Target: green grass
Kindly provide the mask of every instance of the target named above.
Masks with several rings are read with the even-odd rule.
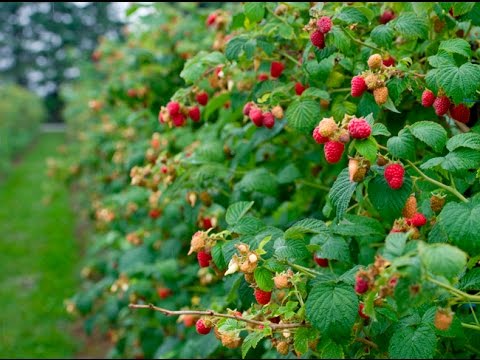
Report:
[[[40,136],[36,145],[27,152],[19,165],[13,169],[8,178],[0,182],[0,358],[48,358],[73,357],[77,345],[70,333],[71,324],[63,303],[65,299],[73,294],[77,285],[78,261],[78,246],[74,237],[74,215],[69,207],[67,190],[62,188],[57,189],[55,198],[48,206],[43,203],[42,184],[47,181],[45,159],[50,156],[54,156],[57,146],[63,142],[63,134],[45,134]]]

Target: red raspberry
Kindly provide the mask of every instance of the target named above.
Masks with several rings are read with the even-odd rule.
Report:
[[[197,254],[197,259],[200,266],[201,267],[208,267],[212,258],[212,256],[208,253],[204,251],[199,251]]]
[[[170,116],[172,116],[178,114],[180,110],[180,105],[178,102],[172,101],[168,103],[166,107],[168,111]]]
[[[251,102],[249,102],[245,104],[243,108],[243,114],[248,116],[252,107],[254,104]]]
[[[196,323],[196,330],[198,334],[205,335],[210,333],[211,329],[210,327],[207,327],[204,321],[205,320],[199,319]]]
[[[418,227],[420,227],[426,224],[427,223],[427,219],[424,214],[420,213],[416,213],[412,218],[406,220],[406,221],[408,225],[412,225]]]
[[[275,61],[271,63],[270,72],[270,73],[272,77],[276,78],[280,77],[283,72],[285,68],[284,64],[280,62]]]
[[[323,49],[325,46],[325,37],[323,33],[319,30],[316,30],[310,34],[310,39],[313,45],[320,49]]]
[[[303,84],[299,82],[298,81],[295,85],[295,90],[296,94],[300,96],[305,91],[307,87],[305,86],[303,86]]]
[[[207,17],[206,24],[209,26],[213,25],[215,22],[217,16],[216,13],[212,13]]]
[[[379,21],[381,24],[385,24],[389,22],[390,21],[395,18],[395,15],[393,11],[391,10],[387,10],[383,12],[383,13],[380,17]]]
[[[355,290],[358,294],[362,294],[368,291],[369,285],[368,281],[363,278],[364,277],[358,276],[356,277]]]
[[[433,92],[427,89],[422,93],[422,100],[421,98],[422,106],[427,107],[431,107],[433,104],[435,100],[435,96]]]
[[[314,254],[313,258],[316,263],[321,267],[328,267],[329,262],[328,259],[324,258],[317,257],[317,256],[314,252]]]
[[[383,64],[383,65],[387,67],[392,66],[396,65],[395,64],[395,58],[390,55],[389,56],[389,57],[385,59],[384,58],[382,62]]]
[[[212,222],[210,218],[207,217],[202,219],[202,225],[205,230],[207,230],[213,227],[212,224]]]
[[[343,143],[336,141],[329,141],[325,144],[324,148],[324,152],[325,156],[327,162],[332,164],[335,163],[339,162],[342,157],[344,150],[345,146]]]
[[[257,108],[252,108],[249,113],[249,116],[253,123],[258,127],[264,126],[263,125],[263,114],[261,110]]]
[[[161,287],[162,288],[157,288],[157,292],[158,296],[162,299],[164,299],[168,297],[172,294],[172,292],[169,288]]]
[[[445,115],[448,111],[450,107],[451,103],[447,96],[441,96],[436,98],[433,104],[434,110],[435,108],[435,112],[438,116],[442,116]]]
[[[203,106],[205,106],[208,102],[209,98],[208,93],[204,92],[203,92],[196,94],[196,99],[199,104]]]
[[[263,114],[263,122],[264,126],[270,129],[275,125],[275,119],[272,113],[270,112],[266,112],[264,113]]]
[[[450,116],[454,119],[465,124],[469,123],[470,115],[470,109],[463,104],[460,104],[456,106],[452,105],[450,108]]]
[[[161,171],[163,174],[167,174],[168,172],[168,167],[164,165],[161,167]]]
[[[349,122],[348,126],[348,130],[350,134],[351,137],[357,139],[364,139],[369,137],[371,133],[371,127],[369,123],[363,118],[354,118]]]
[[[256,288],[254,293],[256,301],[260,304],[263,305],[265,305],[269,303],[271,299],[272,292],[270,292],[264,291],[258,288]]]
[[[264,73],[262,73],[258,75],[258,79],[259,81],[263,81],[268,80],[269,76],[268,78],[268,74]]]
[[[200,110],[198,106],[193,106],[195,107],[190,108],[188,114],[191,119],[195,122],[198,122],[200,119]]]
[[[172,115],[172,119],[174,126],[179,127],[183,126],[185,123],[185,117],[182,113],[178,113],[174,115]]]
[[[367,86],[363,77],[357,75],[352,78],[351,83],[351,95],[354,97],[358,97],[362,95],[367,89]]]
[[[150,218],[154,219],[158,219],[156,218],[160,217],[161,213],[160,209],[158,209],[154,208],[156,209],[151,209],[149,213]]]
[[[332,26],[332,22],[330,18],[326,16],[324,16],[319,19],[318,19],[316,23],[317,27],[320,32],[325,34],[329,32],[331,30]]]
[[[313,133],[313,137],[316,142],[320,144],[324,144],[328,142],[329,140],[329,138],[328,137],[324,137],[320,134],[318,125],[317,127],[314,128]]]
[[[365,314],[364,315],[363,309],[364,311],[364,305],[365,304],[361,303],[360,302],[358,310],[358,314],[364,319],[369,319],[370,317]]]
[[[390,188],[394,189],[398,189],[402,187],[404,179],[404,175],[405,171],[403,166],[401,165],[403,164],[394,163],[390,164],[385,167],[384,176]]]

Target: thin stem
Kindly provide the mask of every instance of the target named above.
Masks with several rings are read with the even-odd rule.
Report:
[[[322,190],[326,191],[330,191],[330,188],[326,186],[307,181],[308,180],[297,180],[298,183],[301,184],[312,187]]]
[[[427,276],[427,280],[443,288],[460,297],[464,299],[475,301],[480,301],[480,296],[475,295],[471,295],[453,287],[447,284],[441,282],[429,276]]]
[[[370,48],[377,51],[377,52],[381,53],[383,52],[382,49],[379,48],[372,45],[367,44],[353,37],[349,32],[344,30],[344,34],[345,33],[355,42],[359,44]]]
[[[227,318],[236,320],[256,325],[270,326],[273,330],[280,329],[288,329],[304,327],[308,327],[311,325],[307,324],[294,323],[286,324],[278,324],[272,323],[268,321],[260,321],[248,319],[241,317],[242,316],[224,314],[215,312],[211,310],[205,311],[183,310],[178,311],[174,311],[158,307],[152,304],[129,304],[129,308],[134,309],[148,309],[160,312],[168,316],[183,315],[194,315]]]
[[[409,160],[406,160],[411,167],[415,169],[425,180],[442,188],[450,192],[456,196],[462,201],[467,203],[470,201],[466,198],[459,192],[455,189],[436,180],[431,178],[425,174],[418,168]]]
[[[480,326],[473,324],[463,323],[462,321],[461,325],[466,328],[475,330],[480,331]]]
[[[340,88],[334,89],[327,91],[330,93],[346,92],[350,92],[351,90],[351,88],[347,87],[349,88]]]
[[[297,60],[285,52],[280,52],[280,56],[281,55],[285,57],[293,62],[298,66],[301,66],[301,63]]]
[[[308,276],[313,277],[313,278],[319,275],[320,275],[320,273],[312,269],[310,269],[300,265],[288,261],[284,261],[284,263],[285,263],[294,269],[299,271],[303,273]]]
[[[295,283],[296,282],[292,282],[295,290],[295,294],[297,299],[302,307],[304,306],[303,298],[302,297]]]
[[[375,343],[371,341],[364,338],[358,337],[354,339],[356,340],[354,341],[362,343],[371,347],[371,348],[378,349],[378,345]]]
[[[471,311],[475,321],[477,325],[480,325],[480,324],[477,317],[475,312],[473,308],[471,303],[469,303],[469,307]]]

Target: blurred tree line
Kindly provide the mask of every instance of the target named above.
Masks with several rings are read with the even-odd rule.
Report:
[[[60,2],[0,2],[0,79],[4,82],[13,82],[31,89],[44,97],[49,114],[50,121],[62,121],[61,116],[62,103],[59,94],[59,87],[63,82],[71,80],[79,76],[79,63],[90,58],[97,45],[100,36],[105,36],[117,38],[122,36],[121,30],[124,24],[118,11],[124,11],[118,4],[107,2],[90,2],[86,3]]]

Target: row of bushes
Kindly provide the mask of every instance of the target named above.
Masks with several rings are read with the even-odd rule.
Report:
[[[30,143],[38,132],[40,123],[44,120],[46,115],[43,103],[40,97],[25,89],[16,85],[4,85],[0,87],[0,172],[1,176],[7,173],[11,165],[12,158],[16,155]]]
[[[100,328],[112,342],[111,357],[201,358],[342,357],[420,358],[473,356],[480,334],[478,307],[480,286],[478,266],[480,132],[474,116],[480,81],[477,42],[479,4],[472,3],[246,3],[217,4],[215,10],[196,3],[132,5],[129,14],[146,5],[151,11],[131,27],[125,43],[104,41],[93,55],[94,65],[85,67],[81,83],[63,90],[70,134],[74,140],[69,155],[49,164],[52,174],[75,185],[85,197],[84,211],[94,224],[83,273],[83,288],[67,302],[67,310],[84,316],[86,329]],[[148,303],[158,306],[157,311],[148,310]]]

